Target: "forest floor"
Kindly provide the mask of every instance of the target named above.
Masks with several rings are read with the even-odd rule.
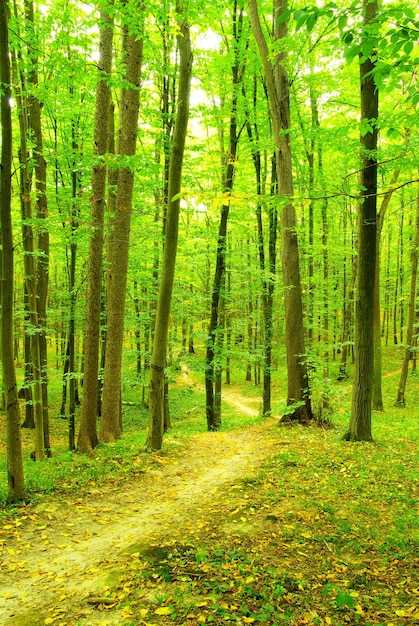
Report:
[[[57,500],[52,495],[40,504],[27,507],[23,515],[0,528],[0,548],[3,552],[0,570],[0,623],[26,626],[49,623],[70,624],[121,624],[120,610],[114,617],[108,603],[105,617],[102,610],[96,610],[94,598],[106,593],[113,571],[124,571],[128,554],[131,561],[135,546],[158,545],[176,535],[182,535],[182,528],[190,530],[202,524],[203,508],[208,507],[224,492],[232,488],[237,480],[255,475],[261,462],[278,449],[278,441],[267,436],[278,420],[269,420],[262,425],[233,432],[204,433],[191,437],[182,448],[147,456],[144,470],[133,479]],[[247,414],[256,416],[257,411],[233,395],[225,401],[238,405]]]
[[[408,436],[376,445],[345,444],[335,429],[279,427],[277,418],[270,418],[236,431],[196,434],[178,443],[174,438],[162,453],[138,453],[138,474],[75,492],[43,496],[37,503],[29,503],[0,525],[0,623],[4,626],[30,626],[52,624],[63,626],[146,626],[152,624],[246,624],[404,626],[419,624],[419,493],[418,444]],[[224,399],[252,417],[258,415],[253,401],[227,391]],[[189,375],[184,370],[181,375],[186,383]]]

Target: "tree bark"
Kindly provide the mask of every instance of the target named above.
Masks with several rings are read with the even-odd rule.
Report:
[[[178,235],[182,170],[189,113],[190,86],[193,60],[188,22],[184,18],[179,25],[178,45],[180,58],[179,73],[179,85],[177,103],[177,110],[169,169],[169,180],[163,255],[156,314],[156,318],[150,369],[149,412],[149,425],[147,447],[152,450],[161,450],[163,441],[165,407],[164,376],[167,354],[167,343],[171,302],[174,280]],[[177,9],[179,15],[181,10],[178,4]]]
[[[111,442],[118,438],[122,431],[120,397],[121,375],[128,262],[130,227],[134,178],[134,167],[124,166],[118,173],[114,226],[112,237],[111,263],[107,273],[107,327],[106,350],[100,440],[104,442]],[[139,7],[138,26],[136,34],[132,32],[132,27],[125,26],[126,74],[125,78],[127,86],[122,91],[120,110],[120,130],[118,152],[118,156],[135,156],[136,147],[139,107],[139,97],[143,42],[143,3]]]
[[[100,20],[102,25],[100,31],[99,68],[99,80],[97,84],[94,137],[95,157],[98,161],[93,165],[90,213],[90,233],[87,281],[86,310],[86,325],[85,332],[83,394],[78,441],[78,447],[82,452],[91,453],[98,442],[97,429],[98,386],[102,283],[105,196],[106,192],[106,168],[103,157],[108,147],[108,119],[111,102],[111,93],[109,84],[112,62],[113,28],[113,20],[106,12],[102,11]]]
[[[249,12],[253,31],[261,56],[269,99],[276,151],[278,175],[278,194],[282,208],[280,216],[282,243],[282,264],[285,306],[287,364],[288,384],[287,403],[290,408],[282,419],[307,423],[312,417],[305,349],[302,296],[295,208],[292,203],[293,190],[292,159],[290,136],[289,84],[285,67],[286,53],[277,54],[272,65],[270,52],[261,27],[256,0],[248,0]],[[275,17],[275,41],[285,38],[287,33],[287,20],[278,22],[279,18],[286,9],[286,3],[276,0],[274,5]]]
[[[400,169],[396,169],[392,175],[388,190],[383,197],[379,211],[377,215],[377,230],[376,253],[375,284],[374,321],[374,373],[372,395],[372,409],[378,411],[384,411],[382,392],[382,373],[381,326],[380,297],[380,276],[381,254],[381,237],[384,220],[394,189],[400,173]],[[405,150],[407,148],[410,131],[406,129],[405,134]]]
[[[237,127],[237,116],[238,88],[242,80],[244,70],[239,53],[239,44],[242,34],[243,13],[241,9],[238,21],[237,16],[238,5],[235,1],[233,15],[233,34],[235,41],[235,57],[232,69],[233,92],[232,97],[230,119],[228,156],[226,160],[225,170],[223,174],[223,195],[225,199],[222,204],[217,242],[216,263],[211,298],[210,318],[206,343],[206,358],[205,379],[206,401],[206,418],[208,431],[217,431],[221,428],[220,414],[217,418],[214,410],[215,396],[214,388],[215,380],[216,339],[219,316],[219,305],[225,269],[227,227],[230,208],[230,199],[233,187],[236,164],[237,149],[239,138]]]
[[[8,26],[8,4],[6,0],[0,0],[0,80],[2,87],[0,92],[1,112],[1,140],[0,207],[1,241],[2,245],[1,254],[1,277],[2,281],[1,300],[1,342],[3,381],[3,389],[7,422],[7,450],[8,502],[23,498],[25,494],[21,441],[21,422],[13,350],[13,300],[14,278],[14,252],[11,213],[11,181],[12,149],[11,80],[9,53]]]
[[[43,438],[43,451],[36,454],[37,460],[43,460],[44,452],[51,457],[49,429],[48,390],[47,346],[46,333],[46,318],[48,291],[49,261],[49,245],[48,212],[46,188],[46,180],[47,170],[43,147],[43,138],[41,118],[41,102],[37,96],[38,86],[38,65],[36,53],[37,48],[36,43],[28,46],[28,55],[30,59],[31,67],[28,73],[28,82],[31,88],[28,98],[28,121],[34,145],[33,152],[36,196],[36,216],[38,223],[38,237],[37,248],[39,252],[36,265],[37,309],[38,337],[40,368],[39,376],[41,384],[40,411],[42,415],[42,426],[37,419],[35,406],[35,437],[37,442],[36,447],[41,448],[38,438]],[[27,23],[33,31],[35,27],[34,8],[32,0],[25,0],[25,15]]]
[[[43,448],[43,431],[39,429],[39,425],[43,425],[42,397],[41,392],[41,376],[39,340],[39,331],[35,254],[35,241],[32,217],[32,208],[31,195],[32,175],[30,169],[30,154],[27,141],[29,135],[26,79],[23,71],[19,76],[16,54],[13,54],[12,59],[15,84],[15,95],[18,107],[19,128],[20,132],[19,159],[20,199],[22,222],[22,238],[24,253],[24,294],[25,328],[24,350],[25,370],[24,388],[25,406],[25,419],[21,427],[35,429],[37,424],[35,448]],[[23,55],[18,53],[19,61]],[[35,411],[37,415],[35,420]]]
[[[348,433],[344,437],[351,441],[372,441],[371,416],[371,409],[374,357],[374,292],[376,253],[377,162],[378,116],[378,91],[373,74],[376,59],[370,58],[360,60],[361,123],[370,127],[361,131],[361,167],[360,184],[361,190],[358,214],[358,277],[355,318],[355,360],[351,415]],[[364,0],[364,27],[363,38],[377,37],[373,31],[378,9],[377,0]]]
[[[405,394],[408,371],[409,362],[411,358],[413,342],[413,331],[416,314],[416,292],[418,261],[419,237],[419,188],[416,203],[416,214],[414,240],[412,245],[411,260],[411,272],[410,289],[408,309],[408,316],[403,360],[396,401],[397,406],[405,407],[406,403],[405,398]]]

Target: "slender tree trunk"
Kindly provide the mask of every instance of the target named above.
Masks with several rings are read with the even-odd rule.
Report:
[[[378,411],[383,411],[382,382],[382,361],[381,338],[380,285],[381,237],[384,220],[387,210],[394,188],[399,176],[400,170],[396,170],[393,174],[388,190],[384,196],[381,205],[377,218],[376,265],[375,269],[374,302],[374,373],[372,395],[372,409]]]
[[[224,328],[225,328],[226,348],[225,375],[225,384],[230,385],[231,383],[231,354],[232,332],[232,322],[230,308],[229,309],[231,294],[231,266],[226,272],[225,288],[223,308]],[[229,255],[231,258],[231,244],[229,247]]]
[[[35,252],[35,242],[32,217],[31,190],[30,154],[28,149],[27,140],[29,134],[28,123],[28,111],[26,103],[27,88],[25,82],[25,75],[21,72],[19,81],[17,55],[13,55],[13,70],[16,86],[16,96],[19,114],[20,143],[19,150],[20,195],[22,223],[22,237],[24,253],[24,277],[25,281],[24,294],[25,324],[25,339],[24,343],[25,375],[24,387],[25,403],[25,419],[21,427],[30,428],[36,428],[36,440],[39,446],[43,449],[43,431],[38,428],[43,425],[42,397],[41,392],[41,368],[39,342],[40,327],[39,329],[36,275]]]
[[[328,380],[329,378],[329,363],[330,359],[329,348],[329,266],[328,243],[328,202],[324,177],[323,154],[323,145],[320,135],[315,143],[313,139],[311,144],[313,156],[315,147],[317,142],[318,169],[320,185],[324,195],[321,207],[322,232],[321,236],[323,263],[323,283],[322,294],[323,304],[321,316],[321,337],[323,352],[323,373],[325,384],[325,388],[323,392],[323,409],[329,410]],[[310,92],[310,96],[312,120],[312,126],[314,133],[319,133],[320,125],[317,95],[311,87]],[[314,190],[314,173],[313,175],[313,188]]]
[[[32,87],[28,99],[28,108],[29,112],[28,119],[34,145],[33,151],[36,197],[36,215],[38,223],[38,240],[37,247],[39,252],[36,265],[37,303],[38,322],[40,331],[38,340],[39,346],[41,393],[40,399],[42,416],[42,425],[35,429],[44,440],[43,448],[47,456],[51,456],[49,429],[48,398],[46,318],[48,291],[49,261],[49,246],[48,211],[46,189],[46,162],[43,151],[43,139],[41,119],[41,102],[36,95],[38,88],[38,61],[36,55],[37,46],[32,44],[28,49],[28,55],[31,60],[31,68],[28,74],[28,84]],[[34,6],[32,0],[25,0],[25,16],[30,28],[34,31]],[[40,460],[44,458],[44,453],[38,455]]]
[[[408,317],[403,361],[398,389],[396,401],[396,405],[404,407],[406,403],[405,398],[405,393],[407,378],[409,362],[411,358],[413,343],[413,331],[416,314],[416,291],[418,263],[419,235],[419,188],[416,203],[416,215],[414,241],[412,245],[411,260],[411,274],[410,289],[408,309]]]
[[[284,204],[281,213],[282,261],[285,307],[288,386],[287,403],[290,407],[284,419],[307,423],[312,417],[305,349],[302,297],[295,209],[291,201],[293,194],[292,161],[290,137],[289,85],[285,67],[286,57],[284,52],[276,56],[274,67],[271,60],[271,55],[260,24],[256,0],[248,0],[249,12],[253,31],[261,56],[268,91],[276,151],[278,175],[278,194]],[[277,42],[287,35],[287,20],[278,20],[288,6],[280,0],[276,0],[274,9],[276,17],[274,38]]]
[[[96,162],[93,168],[90,216],[90,233],[86,304],[86,320],[84,354],[83,400],[82,400],[78,446],[82,452],[90,453],[98,442],[96,423],[97,419],[100,335],[102,283],[102,269],[106,183],[106,168],[101,159],[108,149],[108,121],[111,102],[111,94],[108,80],[111,72],[113,35],[113,20],[106,12],[102,12],[101,19],[99,61],[99,80],[97,85],[95,119],[94,141]]]
[[[268,416],[271,412],[271,376],[272,354],[272,329],[273,301],[276,273],[277,216],[277,210],[275,202],[270,201],[268,212],[269,225],[268,244],[268,268],[266,268],[265,251],[265,241],[262,214],[262,199],[265,189],[265,180],[262,180],[261,153],[259,147],[259,132],[256,119],[252,127],[249,121],[246,125],[249,139],[252,145],[252,154],[256,180],[257,203],[256,210],[257,223],[259,263],[262,279],[262,296],[264,331],[265,336],[264,343],[263,366],[263,387],[262,396],[263,402],[262,413]],[[275,198],[277,194],[277,171],[275,158],[272,158],[271,196]],[[257,89],[255,80],[253,99],[254,114],[256,118]]]
[[[134,168],[127,166],[119,171],[111,255],[111,264],[107,273],[107,331],[105,365],[100,440],[104,442],[111,442],[118,438],[122,432],[120,394],[126,293],[130,227],[134,178]],[[118,155],[135,156],[139,108],[139,96],[143,43],[143,4],[139,4],[139,13],[136,17],[138,25],[137,34],[126,26],[125,46],[126,56],[126,87],[122,89]]]
[[[168,201],[167,206],[163,256],[162,263],[151,364],[149,402],[149,426],[147,448],[154,450],[162,449],[165,410],[164,373],[167,355],[167,343],[171,302],[174,280],[177,247],[182,173],[182,169],[189,113],[190,86],[193,60],[190,41],[189,26],[185,18],[179,25],[178,46],[180,55],[178,101],[169,171]],[[181,13],[181,8],[178,4],[177,11]]]
[[[402,246],[402,225],[403,215],[398,217],[398,223],[399,227],[398,232],[396,265],[395,280],[394,288],[393,313],[393,339],[394,345],[398,345],[398,331],[397,327],[398,309],[399,291],[400,269],[400,264],[402,261],[402,256],[401,252]]]
[[[355,345],[355,363],[351,414],[349,428],[345,438],[351,441],[372,441],[371,422],[371,407],[374,359],[374,292],[376,253],[377,164],[378,112],[378,91],[373,74],[375,59],[368,58],[360,61],[361,117],[361,123],[366,121],[372,128],[366,132],[361,132],[362,163],[360,180],[361,194],[358,212],[358,231],[359,237],[358,260],[358,286],[356,302]],[[372,29],[376,28],[375,22],[378,9],[376,0],[364,0],[364,27],[363,38],[377,37]]]
[[[141,321],[140,304],[138,292],[138,282],[134,280],[133,287],[133,295],[135,315],[135,328],[136,350],[136,375],[138,380],[142,379],[141,378],[142,372],[142,359],[141,336]]]
[[[247,349],[248,353],[246,369],[246,375],[245,379],[248,383],[252,381],[252,372],[253,340],[253,326],[254,322],[253,317],[253,301],[252,278],[252,268],[250,251],[250,239],[247,239],[247,246],[248,250],[247,257],[247,271],[248,277],[247,284],[248,288],[247,301]]]
[[[25,401],[25,418],[22,424],[22,428],[35,429],[33,390],[33,377],[32,354],[32,339],[28,332],[25,332],[24,343],[24,359],[25,363],[24,384],[23,392]],[[24,287],[24,304],[25,326],[29,325],[29,303],[26,285]]]
[[[217,243],[216,262],[211,298],[210,319],[206,344],[206,359],[205,378],[206,400],[206,411],[207,427],[209,431],[216,431],[220,429],[221,424],[214,412],[214,389],[215,375],[216,337],[218,324],[220,295],[225,269],[227,226],[230,208],[230,198],[233,188],[239,135],[237,129],[237,114],[238,92],[239,86],[242,81],[244,69],[241,62],[239,51],[239,45],[242,33],[243,17],[242,9],[237,20],[238,5],[235,0],[233,15],[233,34],[235,41],[235,57],[232,72],[233,89],[230,119],[228,156],[223,177],[223,195],[226,200],[222,203]]]
[[[9,54],[8,25],[8,4],[6,0],[0,0],[0,80],[2,87],[0,92],[1,114],[1,157],[0,180],[0,198],[1,250],[1,345],[3,384],[7,425],[7,450],[8,502],[24,498],[24,479],[21,440],[21,423],[16,376],[13,354],[13,300],[14,278],[14,251],[11,211],[11,187],[12,141],[11,93],[11,78]]]
[[[348,378],[347,369],[348,355],[350,355],[350,348],[351,330],[353,314],[353,303],[357,278],[358,259],[355,253],[352,257],[351,268],[350,283],[345,301],[342,338],[342,350],[339,371],[338,380],[342,381]]]

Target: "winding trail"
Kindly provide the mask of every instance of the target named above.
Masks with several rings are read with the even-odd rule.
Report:
[[[160,542],[185,527],[190,528],[195,515],[200,514],[236,481],[256,474],[261,463],[275,452],[279,443],[277,437],[268,436],[277,425],[277,420],[269,419],[264,422],[242,430],[213,433],[203,433],[192,437],[177,451],[154,455],[150,466],[144,473],[125,481],[119,486],[112,485],[77,496],[72,495],[58,502],[52,497],[37,506],[29,506],[26,515],[3,527],[0,537],[1,564],[0,569],[0,623],[6,626],[26,626],[49,623],[68,624],[111,624],[119,621],[104,621],[103,612],[95,622],[91,615],[84,622],[77,615],[77,621],[45,621],[45,614],[59,614],[59,607],[71,604],[79,607],[90,593],[98,592],[111,572],[123,568],[124,553],[136,551],[134,546]],[[247,407],[243,398],[232,397],[229,402],[255,415],[256,411]]]

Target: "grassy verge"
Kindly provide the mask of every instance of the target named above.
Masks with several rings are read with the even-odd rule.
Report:
[[[385,423],[385,438],[378,444],[348,444],[341,441],[342,428],[321,431],[316,428],[280,428],[272,435],[278,438],[279,453],[264,466],[257,477],[244,479],[216,498],[209,511],[204,511],[191,527],[183,527],[165,542],[125,555],[126,563],[117,583],[105,592],[117,603],[123,625],[147,624],[252,623],[302,625],[410,626],[419,623],[419,591],[418,584],[419,554],[419,480],[417,424],[414,416],[405,415],[403,432],[395,420]]]

